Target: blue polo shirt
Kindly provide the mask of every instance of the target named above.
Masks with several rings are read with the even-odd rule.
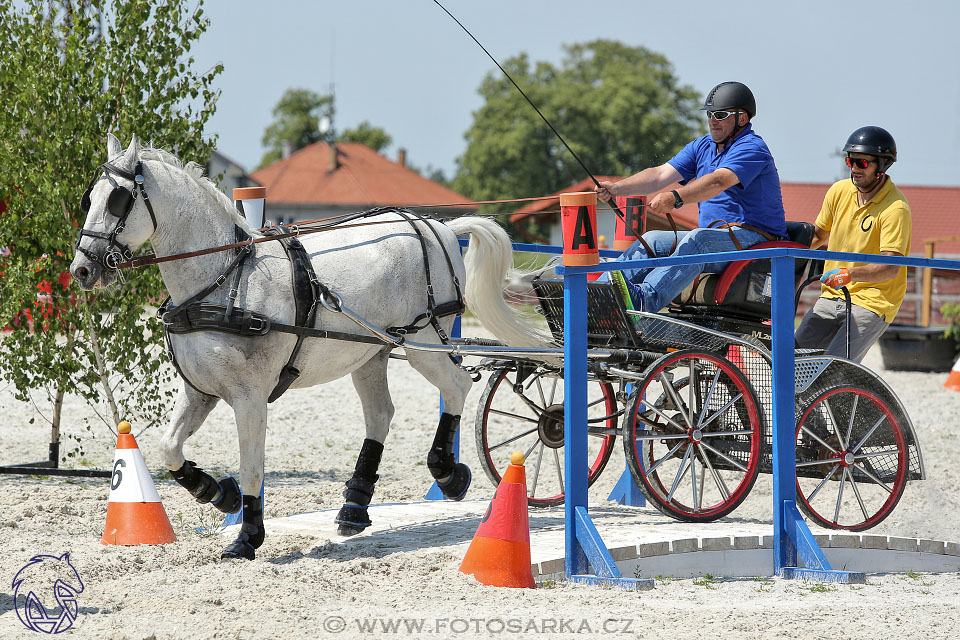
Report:
[[[709,200],[699,203],[699,227],[707,227],[716,221],[728,223],[745,223],[782,237],[787,236],[779,175],[772,155],[762,138],[753,132],[751,123],[718,155],[710,134],[689,143],[668,162],[684,177],[682,184],[725,167],[734,172],[739,180],[737,184]]]

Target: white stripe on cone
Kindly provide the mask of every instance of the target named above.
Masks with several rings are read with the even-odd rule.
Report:
[[[109,502],[162,502],[159,496],[139,448],[132,449],[117,449],[115,454]]]

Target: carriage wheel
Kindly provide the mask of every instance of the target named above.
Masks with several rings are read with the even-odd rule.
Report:
[[[840,387],[822,391],[812,400],[799,421],[797,431],[797,503],[804,513],[823,527],[855,531],[864,530],[877,525],[893,511],[904,491],[908,464],[907,449],[902,431],[893,411],[878,397],[866,389],[855,387]]]
[[[564,499],[564,380],[560,371],[527,370],[519,375],[517,366],[509,366],[493,372],[481,399],[475,428],[477,447],[485,472],[494,485],[498,485],[513,451],[520,450],[525,454],[528,503],[532,506],[546,506],[562,504]],[[588,487],[598,478],[611,455],[617,431],[617,404],[614,390],[609,383],[589,379],[587,392],[588,436]]]
[[[747,496],[759,473],[763,433],[762,415],[753,387],[739,369],[726,359],[714,353],[679,351],[666,355],[649,367],[632,394],[625,412],[623,437],[626,458],[635,482],[650,502],[664,514],[682,521],[713,521],[733,511]]]

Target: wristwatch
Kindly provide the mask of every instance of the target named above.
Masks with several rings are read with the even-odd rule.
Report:
[[[675,199],[674,206],[675,209],[678,209],[682,207],[684,203],[683,199],[681,198],[676,190],[670,190]]]

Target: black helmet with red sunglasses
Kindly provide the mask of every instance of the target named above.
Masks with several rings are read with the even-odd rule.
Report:
[[[843,149],[844,154],[857,153],[878,157],[878,165],[881,175],[897,160],[897,153],[896,144],[891,134],[881,127],[875,126],[864,126],[853,132],[849,137]]]

